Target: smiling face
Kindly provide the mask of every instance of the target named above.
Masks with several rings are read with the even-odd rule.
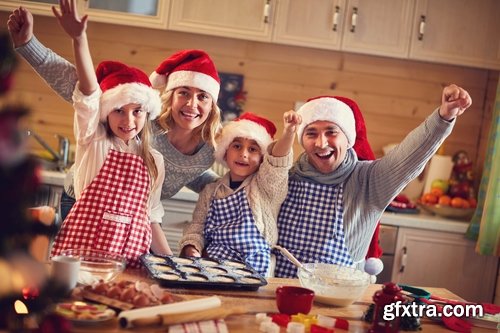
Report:
[[[212,108],[213,100],[210,94],[197,88],[189,87],[179,87],[174,90],[172,98],[172,116],[176,126],[186,130],[192,130],[203,124],[208,117]]]
[[[107,119],[109,127],[113,134],[127,143],[131,139],[137,136],[143,130],[147,117],[147,112],[143,111],[141,104],[129,103],[110,112]]]
[[[242,181],[247,177],[251,175],[257,171],[262,161],[263,154],[260,147],[255,140],[237,137],[232,141],[227,150],[225,156],[225,160],[230,171],[231,181]]]
[[[302,145],[310,163],[320,172],[326,174],[335,170],[342,162],[345,158],[348,147],[348,141],[346,136],[340,128],[334,123],[327,121],[315,121],[307,126],[304,130],[302,138]]]

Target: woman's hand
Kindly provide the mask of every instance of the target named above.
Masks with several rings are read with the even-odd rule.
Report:
[[[451,84],[443,89],[442,98],[442,103],[439,110],[439,113],[442,118],[448,121],[450,121],[456,117],[461,115],[467,108],[471,106],[472,100],[468,92],[462,88],[454,84]]]
[[[9,17],[7,24],[8,29],[15,48],[21,46],[29,42],[33,36],[33,27],[34,23],[32,14],[27,9],[23,7],[19,7],[18,9],[15,9]]]

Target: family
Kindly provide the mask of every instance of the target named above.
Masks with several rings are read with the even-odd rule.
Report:
[[[220,83],[216,68],[209,55],[201,50],[182,50],[166,58],[150,76],[140,70],[117,61],[103,61],[94,69],[86,32],[88,17],[78,15],[75,0],[60,0],[58,7],[53,7],[54,16],[72,41],[75,61],[73,65],[40,43],[33,33],[33,17],[27,9],[20,7],[9,16],[8,27],[15,49],[60,96],[74,105],[74,131],[76,142],[75,163],[68,174],[61,210],[65,219],[54,241],[51,256],[67,248],[90,247],[123,254],[131,267],[139,265],[138,257],[144,253],[173,254],[160,225],[164,214],[161,200],[170,198],[184,186],[200,193],[192,221],[186,228],[180,243],[181,255],[242,260],[265,276],[296,277],[296,267],[272,248],[277,245],[284,247],[302,262],[322,262],[364,268],[366,254],[381,215],[391,201],[423,168],[452,130],[457,119],[472,103],[468,92],[452,83],[442,90],[441,104],[395,148],[384,157],[374,160],[367,138],[362,115],[355,101],[341,96],[320,96],[311,98],[296,111],[288,111],[283,113],[283,132],[275,138],[277,128],[270,120],[249,111],[222,127],[220,111],[217,105]],[[230,170],[221,178],[209,169],[216,160]],[[296,134],[303,151],[295,160],[291,151]]]

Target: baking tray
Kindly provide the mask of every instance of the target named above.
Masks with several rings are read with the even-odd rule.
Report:
[[[243,290],[256,290],[262,286],[267,285],[267,281],[257,272],[251,267],[240,261],[230,260],[219,260],[210,258],[186,257],[146,254],[140,257],[141,262],[148,271],[151,277],[155,279],[160,285],[167,287],[194,288],[209,289],[219,289],[230,290],[234,289]]]

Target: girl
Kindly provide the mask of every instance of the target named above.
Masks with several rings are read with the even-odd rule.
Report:
[[[197,50],[184,50],[169,57],[158,67],[153,79],[155,86],[162,89],[162,109],[160,118],[152,122],[153,132],[153,142],[164,159],[165,180],[162,187],[161,198],[168,199],[185,186],[196,192],[200,191],[205,185],[214,181],[219,177],[209,169],[213,165],[214,138],[220,127],[220,110],[216,105],[220,83],[214,63],[205,52]],[[33,34],[33,18],[30,12],[21,6],[10,15],[8,25],[10,34],[17,52],[26,59],[29,63],[56,92],[66,100],[70,101],[77,79],[76,71],[73,65],[42,45]],[[65,190],[68,195],[63,194],[61,210],[72,205],[74,196],[72,176],[68,174]]]
[[[157,91],[153,89],[145,73],[135,68],[113,61],[103,61],[94,72],[86,34],[87,16],[80,18],[76,10],[76,0],[60,0],[60,12],[53,6],[54,14],[65,31],[72,39],[79,82],[73,96],[75,112],[75,135],[77,142],[75,164],[74,189],[77,201],[69,213],[55,239],[51,254],[53,256],[68,248],[90,248],[123,254],[131,266],[139,266],[138,257],[152,249],[155,253],[172,254],[160,225],[163,209],[160,200],[160,190],[164,177],[163,161],[160,154],[149,147],[150,135],[148,127],[149,120],[158,117],[161,103]]]
[[[264,276],[271,276],[274,268],[270,253],[277,240],[277,227],[276,222],[280,206],[287,192],[288,171],[293,161],[291,149],[297,127],[301,118],[293,110],[284,114],[284,127],[283,136],[274,144],[268,148],[276,129],[273,123],[266,119],[247,112],[224,127],[218,139],[215,153],[216,161],[229,168],[228,174],[215,183],[207,185],[201,193],[193,215],[193,220],[186,228],[180,243],[182,254],[190,256],[200,256],[203,249],[209,257],[244,261]]]

